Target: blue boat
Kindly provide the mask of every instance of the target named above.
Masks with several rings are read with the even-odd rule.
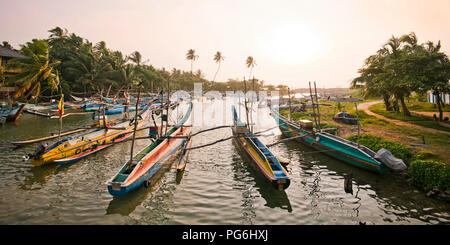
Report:
[[[107,183],[108,192],[115,197],[121,197],[143,185],[149,186],[151,179],[154,179],[164,171],[160,171],[167,168],[172,157],[176,156],[178,152],[182,151],[190,131],[190,127],[183,126],[191,114],[192,108],[192,103],[190,103],[189,108],[180,122],[168,130],[167,137],[162,137],[157,139],[152,143],[144,148],[132,157],[133,158],[125,163],[116,175],[110,179]]]
[[[291,178],[286,169],[281,165],[277,159],[263,143],[248,129],[247,124],[240,121],[234,106],[232,106],[233,119],[234,123],[232,130],[233,135],[236,136],[236,140],[241,149],[243,149],[250,159],[253,167],[258,171],[271,183],[273,187],[279,190],[283,190],[289,187]]]

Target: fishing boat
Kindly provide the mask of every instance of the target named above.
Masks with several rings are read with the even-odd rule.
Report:
[[[232,106],[233,122],[232,132],[234,136],[239,136],[235,139],[240,148],[244,150],[246,154],[250,157],[253,167],[257,170],[271,183],[273,187],[279,190],[283,190],[289,187],[291,177],[285,168],[281,165],[277,159],[269,150],[248,128],[246,123],[241,122],[234,106]]]
[[[184,116],[179,123],[169,129],[165,137],[159,137],[154,142],[140,150],[137,154],[133,155],[132,159],[126,162],[117,173],[107,183],[108,192],[115,197],[121,197],[143,185],[148,186],[151,178],[159,174],[160,170],[169,164],[170,160],[180,152],[185,144],[191,127],[184,126],[192,111],[192,102],[191,102]],[[154,129],[150,128],[150,132],[158,130],[158,127]]]
[[[344,110],[344,111],[338,113],[333,116],[333,120],[340,123],[343,123],[351,125],[357,125],[358,123],[357,117],[351,114],[350,114]]]
[[[0,117],[4,117],[5,119],[5,121],[16,121],[20,116],[26,104],[22,104],[13,108],[0,109]]]
[[[38,147],[34,153],[28,155],[27,159],[29,159],[33,165],[38,166],[51,162],[62,159],[67,159],[65,160],[58,161],[60,165],[78,160],[70,157],[76,155],[80,159],[86,157],[81,153],[88,153],[93,151],[97,152],[96,150],[99,146],[121,139],[133,130],[132,120],[125,120],[125,119],[118,122],[91,132],[79,136],[75,138],[69,137],[56,142],[49,146],[46,143]],[[144,123],[146,119],[150,114],[151,110],[148,107],[139,113],[138,126],[136,127],[141,127]]]
[[[312,122],[308,120],[300,120],[298,123],[280,115],[272,106],[271,114],[278,124],[282,134],[288,137],[296,137],[295,140],[311,147],[330,156],[355,166],[372,171],[380,173],[388,172],[389,168],[375,158],[375,152],[368,148],[351,141],[339,137],[326,132],[318,131],[314,130]]]

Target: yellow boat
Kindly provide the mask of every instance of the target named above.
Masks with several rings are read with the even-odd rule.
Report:
[[[46,144],[39,146],[34,153],[28,155],[29,159],[33,165],[40,166],[54,161],[55,160],[66,158],[94,149],[98,146],[104,144],[109,143],[117,139],[122,137],[126,134],[132,132],[134,128],[134,124],[131,123],[131,120],[122,120],[115,125],[96,130],[96,131],[81,135],[75,138],[69,137],[59,141],[49,146]],[[137,127],[139,129],[143,125],[150,114],[151,110],[149,105],[144,110],[139,113],[140,114]]]

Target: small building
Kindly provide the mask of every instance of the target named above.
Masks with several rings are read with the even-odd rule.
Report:
[[[6,66],[9,61],[13,58],[28,58],[14,50],[1,46],[0,47],[0,77],[3,79],[0,79],[0,83],[4,81],[3,78],[5,78],[19,74],[22,70],[20,69],[7,69]],[[0,100],[6,99],[8,98],[17,91],[17,87],[9,87],[1,86],[4,84],[0,84]]]
[[[428,91],[427,92],[427,102],[431,103],[435,103],[437,102],[437,98],[436,95],[434,95],[432,90]],[[441,101],[445,104],[450,104],[450,94],[446,93],[448,94],[440,93]]]
[[[14,50],[1,46],[0,47],[0,75],[4,77],[12,76],[17,74],[21,72],[21,70],[19,69],[7,69],[6,66],[9,61],[13,58],[26,58],[28,57],[21,54]]]

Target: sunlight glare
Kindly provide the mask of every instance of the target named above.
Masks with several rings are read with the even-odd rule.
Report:
[[[301,23],[278,23],[280,24],[275,24],[268,27],[266,32],[261,41],[261,46],[262,52],[268,55],[277,62],[283,63],[289,65],[295,65],[308,62],[318,58],[320,45],[320,40],[316,31],[312,28]]]

